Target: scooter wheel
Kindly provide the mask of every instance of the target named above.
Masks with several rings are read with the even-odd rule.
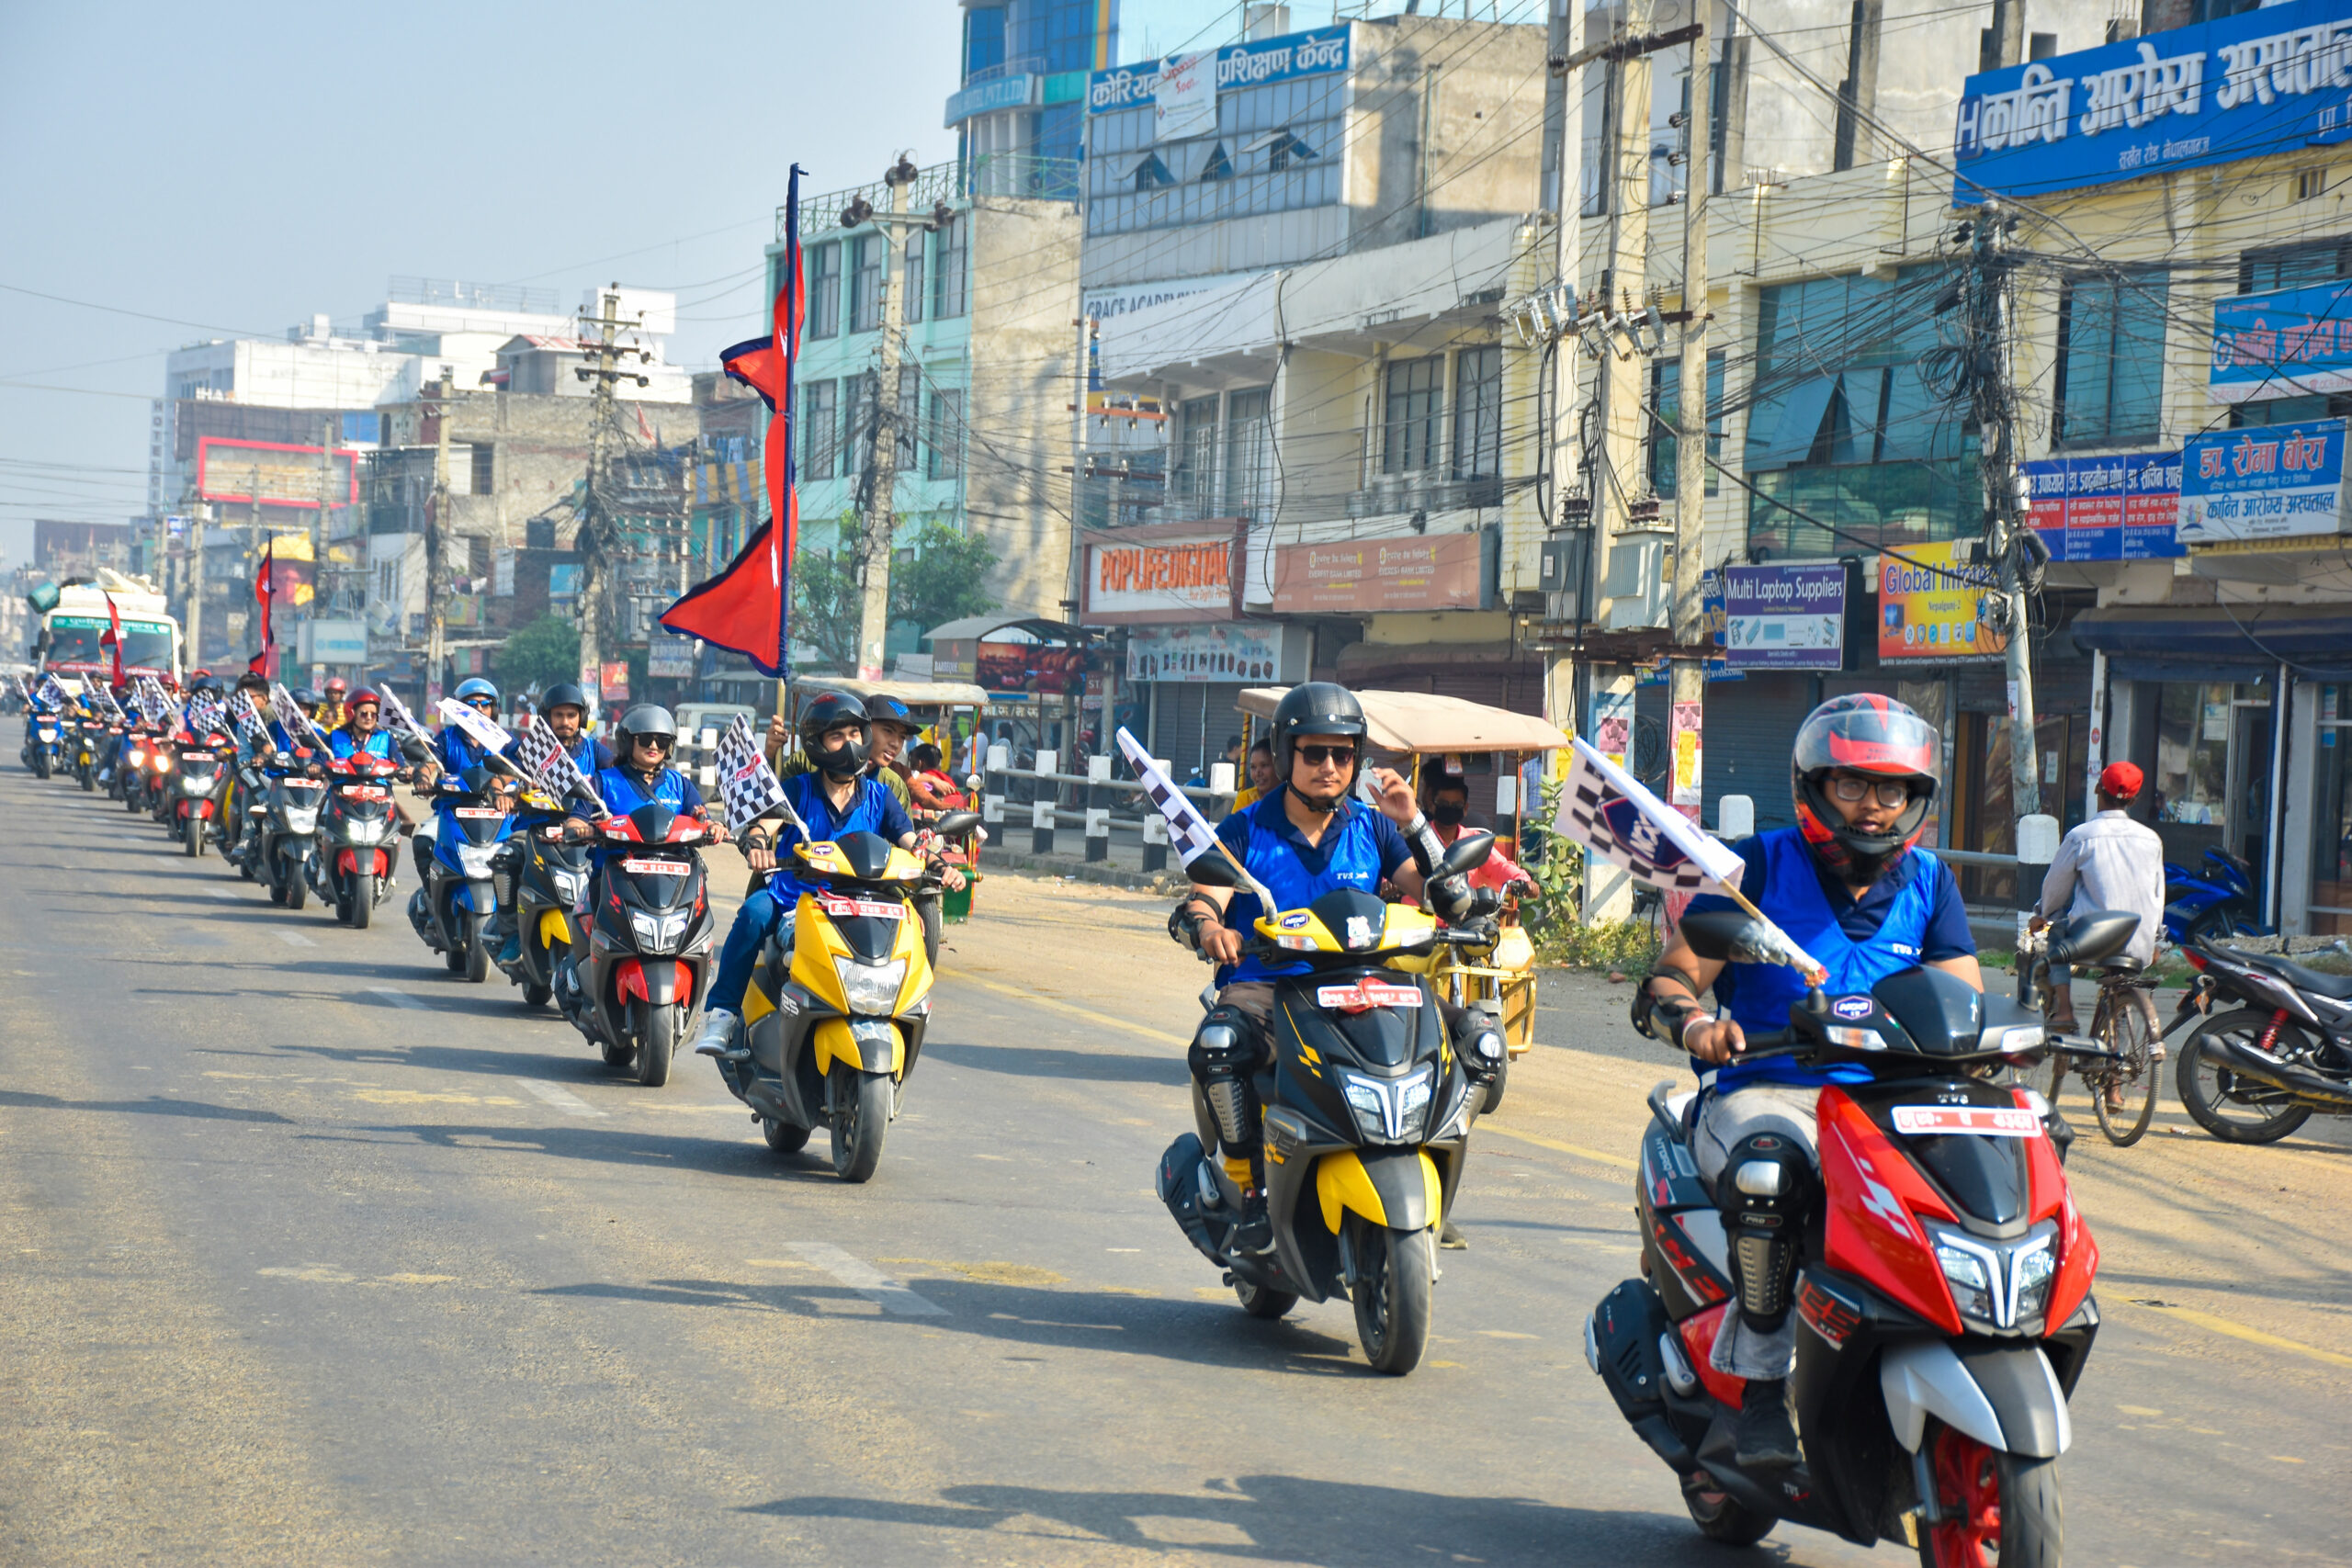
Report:
[[[1694,1525],[1709,1540],[1724,1545],[1741,1547],[1752,1545],[1770,1533],[1778,1521],[1773,1517],[1749,1509],[1725,1492],[1713,1488],[1711,1476],[1706,1485],[1686,1486],[1682,1496]]]
[[[599,1044],[603,1058],[607,1065],[616,1069],[624,1069],[629,1066],[635,1057],[635,1048],[629,1044],[605,1042]]]
[[[1426,1348],[1431,1315],[1431,1292],[1434,1274],[1433,1235],[1428,1228],[1410,1231],[1373,1224],[1351,1213],[1346,1222],[1355,1229],[1351,1239],[1357,1271],[1356,1282],[1351,1292],[1361,1345],[1374,1370],[1393,1375],[1406,1375],[1417,1366]]]
[[[1252,1318],[1270,1321],[1282,1318],[1295,1307],[1300,1298],[1296,1293],[1282,1292],[1237,1279],[1234,1286],[1240,1306]]]
[[[794,1155],[803,1149],[811,1137],[811,1129],[797,1127],[768,1118],[762,1118],[762,1132],[768,1147],[778,1155]]]

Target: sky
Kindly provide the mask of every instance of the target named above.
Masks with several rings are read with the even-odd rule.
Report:
[[[602,281],[678,290],[681,323],[670,357],[693,368],[715,367],[717,350],[759,329],[761,257],[794,160],[813,195],[872,181],[904,150],[924,165],[954,155],[941,109],[956,85],[961,8],[952,0],[697,0],[659,7],[582,0],[559,5],[413,0],[398,7],[236,4],[0,3],[0,565],[28,558],[33,517],[122,521],[144,510],[148,415],[169,349],[219,336],[279,336],[317,311],[350,322],[381,300],[394,274],[553,288],[566,310]],[[1239,6],[1204,0],[1122,0],[1121,62],[1238,39]],[[1329,22],[1327,1],[1294,6],[1294,28]]]

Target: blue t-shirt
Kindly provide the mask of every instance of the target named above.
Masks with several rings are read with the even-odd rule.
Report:
[[[895,795],[872,776],[859,775],[856,791],[844,809],[837,813],[825,789],[822,775],[811,771],[783,781],[786,795],[809,831],[809,842],[827,842],[860,831],[875,833],[895,845],[916,828]],[[803,839],[799,829],[787,821],[780,825],[775,845],[779,863],[768,880],[771,897],[788,908],[807,888],[791,869],[798,863],[790,852]]]
[[[1900,856],[1858,899],[1821,868],[1796,827],[1762,833],[1734,846],[1747,865],[1740,889],[1781,930],[1829,971],[1823,988],[1831,994],[1868,992],[1877,980],[1910,967],[1976,953],[1955,879],[1935,855],[1916,848]],[[1751,1035],[1787,1029],[1790,1008],[1805,995],[1804,980],[1787,966],[1731,964],[1726,965],[1713,987],[1724,1011]],[[1716,1093],[1758,1081],[1801,1085],[1867,1080],[1868,1073],[1858,1066],[1808,1067],[1781,1057],[1711,1068],[1693,1058],[1694,1071],[1713,1073]],[[1691,900],[1688,912],[1736,909],[1730,898],[1702,895]]]
[[[346,728],[338,727],[328,735],[329,750],[336,760],[346,760],[359,753],[389,761],[393,759],[392,739],[390,732],[379,729],[372,732],[363,740]]]
[[[436,738],[435,750],[437,760],[444,772],[452,774],[459,774],[480,764],[488,752],[457,724],[444,726]]]
[[[591,781],[605,808],[616,815],[625,815],[647,804],[661,803],[684,815],[700,810],[705,803],[695,782],[676,768],[664,766],[648,784],[640,784],[639,777],[616,766],[607,766],[592,774]],[[571,815],[586,818],[589,815],[584,803],[574,806]]]
[[[1216,829],[1217,836],[1285,909],[1303,908],[1323,894],[1343,886],[1373,892],[1412,856],[1399,831],[1385,815],[1351,796],[1343,801],[1317,844],[1310,844],[1286,814],[1287,785],[1244,809],[1228,815]],[[1278,964],[1247,954],[1237,964],[1220,967],[1216,980],[1219,987],[1308,972],[1305,961]],[[1266,911],[1255,893],[1239,889],[1228,902],[1224,923],[1247,936]]]

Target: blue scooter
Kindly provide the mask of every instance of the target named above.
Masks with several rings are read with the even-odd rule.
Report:
[[[429,948],[443,954],[449,969],[478,984],[487,979],[493,957],[483,934],[497,908],[492,871],[492,858],[514,828],[511,794],[500,789],[501,780],[514,775],[512,766],[496,756],[458,776],[443,775],[433,791],[437,825],[424,885],[412,897],[408,911],[414,929]]]
[[[2164,867],[2166,903],[2164,923],[2167,940],[2184,948],[2200,940],[2223,941],[2237,934],[2270,935],[2270,929],[2256,920],[2256,901],[2252,868],[2244,858],[2218,846],[2206,849],[2202,874],[2193,875],[2184,868],[2168,861]]]

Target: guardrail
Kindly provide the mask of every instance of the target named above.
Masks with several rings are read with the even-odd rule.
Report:
[[[1065,809],[1082,814],[1086,862],[1107,862],[1114,802],[1134,800],[1142,839],[1142,870],[1154,873],[1167,868],[1170,849],[1168,825],[1159,809],[1140,801],[1144,787],[1139,782],[1112,777],[1113,758],[1107,754],[1090,757],[1083,775],[1059,772],[1057,752],[1040,751],[1030,769],[1013,770],[1009,747],[993,745],[987,754],[980,807],[984,822],[1001,830],[1025,807],[1032,835],[1032,853],[1054,853],[1058,812]],[[1227,813],[1236,794],[1233,764],[1213,763],[1208,786],[1177,785],[1182,794],[1199,803],[1212,820]],[[1031,799],[1014,799],[1015,790],[1024,784]],[[1066,789],[1076,798],[1065,808],[1062,799]],[[1165,759],[1154,759],[1164,773],[1170,766]],[[1035,798],[1041,789],[1047,798]]]

